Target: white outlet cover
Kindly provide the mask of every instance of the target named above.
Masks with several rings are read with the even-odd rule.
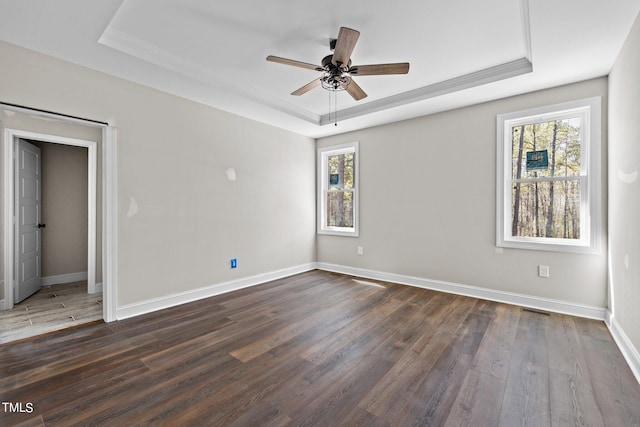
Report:
[[[539,277],[543,277],[546,278],[550,277],[550,271],[549,266],[543,265],[539,265],[539,273],[538,271]]]

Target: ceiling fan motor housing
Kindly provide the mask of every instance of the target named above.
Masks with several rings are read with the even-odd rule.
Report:
[[[333,64],[332,59],[333,61],[333,55],[326,55],[322,60],[322,67],[328,72],[335,74],[340,74],[344,72],[348,72],[352,62],[350,58],[347,64],[340,64],[340,66]]]
[[[342,90],[346,88],[352,80],[349,74],[349,68],[351,64],[351,60],[350,59],[347,65],[343,64],[336,65],[332,63],[333,55],[327,55],[322,60],[322,66],[324,69],[324,75],[321,77],[322,85],[325,89],[338,90]]]

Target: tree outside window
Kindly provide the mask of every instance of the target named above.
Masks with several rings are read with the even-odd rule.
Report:
[[[581,116],[565,119],[515,126],[511,127],[512,139],[512,172],[513,182],[511,236],[580,239],[581,139]]]
[[[319,185],[318,194],[318,233],[323,234],[358,236],[357,218],[358,208],[358,181],[357,177],[358,165],[357,142],[340,146],[324,148],[318,151],[318,181]]]
[[[328,177],[329,179],[327,195],[327,205],[326,226],[331,227],[353,227],[354,223],[353,194],[354,196],[354,166],[355,152],[328,156]]]
[[[498,115],[498,199],[497,242],[498,246],[534,249],[592,252],[597,250],[599,222],[598,217],[599,204],[600,156],[600,97],[516,113]]]

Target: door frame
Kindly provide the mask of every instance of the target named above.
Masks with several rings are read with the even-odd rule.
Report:
[[[108,322],[117,320],[116,314],[117,242],[117,216],[116,145],[116,133],[114,128],[108,124],[23,107],[4,105],[0,104],[0,109],[11,110],[42,117],[100,128],[102,132],[102,210],[102,269],[103,319]],[[88,272],[93,270],[93,282],[95,288],[96,246],[96,202],[97,150],[97,142],[86,141],[13,129],[4,129],[4,180],[3,184],[4,206],[3,228],[4,232],[4,305],[1,309],[10,309],[13,305],[14,267],[14,212],[15,208],[14,187],[14,141],[16,136],[56,143],[75,142],[69,145],[87,144],[89,152],[89,215],[93,209],[93,220],[89,217],[89,255]],[[92,171],[91,161],[92,155],[94,159]]]
[[[14,218],[18,215],[16,211],[18,207],[15,200],[16,147],[19,139],[88,148],[88,171],[87,175],[88,193],[88,232],[87,255],[87,284],[89,293],[96,293],[96,244],[97,239],[96,218],[96,194],[97,160],[97,142],[44,134],[13,129],[5,129],[5,144],[11,147],[11,167],[8,167],[7,174],[12,178],[12,182],[8,183],[14,191],[6,191],[5,195],[11,200],[6,200],[7,212],[11,212],[10,218]],[[10,269],[14,269],[9,275],[9,280],[5,280],[5,308],[12,308],[15,279],[14,274],[17,260],[15,248],[15,230],[18,224],[14,221],[12,232],[5,234],[6,241],[11,241],[12,252],[10,256],[11,262],[5,265],[7,274]]]

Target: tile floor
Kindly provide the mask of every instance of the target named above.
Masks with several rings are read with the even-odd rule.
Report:
[[[0,343],[5,343],[66,328],[80,325],[102,319],[102,294],[88,294],[86,281],[75,282],[42,287],[40,291],[16,305],[10,310],[0,311]]]

